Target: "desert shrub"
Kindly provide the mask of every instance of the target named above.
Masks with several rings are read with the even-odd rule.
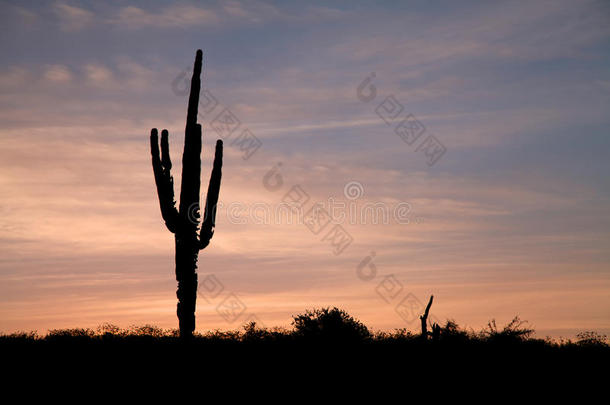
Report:
[[[491,320],[488,324],[487,328],[482,331],[480,335],[481,338],[490,342],[501,343],[511,343],[524,341],[530,338],[534,333],[534,329],[528,328],[524,326],[527,322],[520,319],[519,316],[515,316],[502,330],[498,330],[495,320]]]
[[[88,342],[92,340],[95,336],[95,332],[88,328],[74,328],[72,329],[54,329],[49,331],[46,335],[45,340],[51,342],[66,342],[75,343]]]
[[[128,330],[129,335],[136,336],[146,336],[156,338],[163,337],[166,335],[165,331],[161,328],[156,326],[146,324],[148,325],[135,326],[137,325],[130,326]]]
[[[304,339],[320,341],[334,341],[351,342],[362,341],[369,338],[371,335],[368,329],[364,324],[350,316],[346,311],[333,307],[332,309],[328,308],[309,310],[302,314],[294,316],[292,324],[294,325],[296,336]]]
[[[582,346],[607,346],[608,337],[606,335],[600,334],[594,331],[586,331],[577,334],[577,339],[576,344]]]
[[[242,341],[247,342],[261,342],[265,341],[274,340],[274,334],[264,328],[257,325],[255,321],[246,323],[243,327],[244,331],[242,337]]]
[[[404,343],[416,340],[420,335],[412,332],[405,328],[397,328],[390,332],[386,331],[377,331],[371,335],[371,340],[375,342],[384,343]]]
[[[446,342],[457,343],[466,342],[472,339],[473,335],[460,328],[457,323],[453,320],[448,319],[445,324],[441,329],[440,337],[442,341]]]
[[[237,342],[241,339],[241,335],[239,331],[223,331],[218,329],[216,330],[210,331],[200,336],[204,340],[215,342],[233,343]]]
[[[47,337],[94,337],[94,331],[88,328],[74,328],[72,329],[53,329],[48,332]]]
[[[16,332],[6,335],[4,334],[0,335],[0,341],[15,342],[32,342],[38,340],[40,337],[36,331],[31,331],[27,332],[23,331]]]
[[[165,330],[166,337],[176,338],[179,338],[180,334],[180,332],[178,328],[174,328]]]
[[[99,335],[104,335],[121,336],[126,332],[121,329],[121,328],[113,324],[107,323],[106,323],[99,325],[96,329],[96,334]]]

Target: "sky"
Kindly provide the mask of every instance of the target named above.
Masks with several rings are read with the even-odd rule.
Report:
[[[96,326],[107,322],[122,326],[152,324],[167,328],[177,328],[173,236],[162,224],[150,159],[150,128],[169,129],[175,188],[178,197],[187,97],[184,91],[197,48],[203,50],[203,88],[198,121],[203,125],[202,192],[205,197],[216,139],[225,139],[225,155],[215,236],[200,254],[197,331],[236,329],[251,319],[267,327],[290,327],[291,317],[308,309],[332,306],[343,308],[375,330],[417,329],[422,307],[433,294],[432,318],[442,323],[448,318],[477,331],[493,318],[502,326],[518,315],[537,331],[537,336],[570,337],[587,329],[610,334],[610,3],[603,1],[369,1],[280,2],[223,0],[208,2],[114,1],[0,1],[0,332]],[[322,215],[310,220],[314,207],[323,207]]]

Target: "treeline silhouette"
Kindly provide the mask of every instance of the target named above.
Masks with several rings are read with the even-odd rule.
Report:
[[[517,317],[503,327],[498,327],[495,320],[491,320],[486,327],[478,331],[462,328],[453,320],[448,320],[442,325],[432,325],[433,332],[426,332],[425,325],[420,332],[413,332],[404,328],[391,331],[372,331],[364,324],[351,316],[344,310],[335,307],[309,310],[294,316],[291,329],[279,327],[267,328],[261,327],[254,322],[247,323],[241,330],[216,330],[203,333],[195,333],[191,342],[181,341],[179,329],[165,329],[152,325],[134,326],[123,328],[110,324],[103,324],[96,328],[54,329],[43,335],[33,332],[19,332],[0,335],[0,344],[74,345],[83,344],[99,345],[126,344],[136,344],[233,345],[299,345],[303,344],[344,345],[382,345],[428,347],[447,347],[462,348],[482,346],[501,348],[514,347],[532,347],[550,349],[570,349],[587,348],[610,349],[607,336],[588,330],[577,335],[575,340],[563,338],[556,340],[549,337],[543,338],[534,337],[534,329],[527,327],[527,322]]]
[[[100,393],[107,389],[108,381],[120,382],[131,387],[135,379],[143,382],[143,393],[171,383],[183,387],[185,378],[200,391],[229,384],[228,392],[244,392],[243,384],[249,386],[248,392],[284,386],[295,392],[313,393],[317,387],[343,392],[350,391],[357,396],[362,389],[399,391],[416,386],[449,392],[453,389],[495,387],[503,392],[511,392],[515,386],[539,388],[542,381],[552,381],[559,386],[605,386],[603,370],[610,359],[610,347],[605,336],[592,332],[580,333],[575,340],[539,339],[518,317],[501,328],[493,321],[479,331],[463,328],[450,319],[427,336],[404,329],[389,331],[374,331],[342,310],[335,308],[322,308],[295,315],[290,328],[264,328],[252,322],[237,330],[196,333],[188,341],[180,336],[180,329],[164,329],[149,325],[121,328],[107,323],[97,328],[57,329],[40,336],[33,332],[0,335],[0,354],[5,368],[13,378],[57,379],[61,382],[99,385]]]

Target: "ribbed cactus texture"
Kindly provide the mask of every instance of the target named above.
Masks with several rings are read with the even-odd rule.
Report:
[[[164,129],[161,134],[161,154],[159,150],[158,133],[156,128],[152,128],[150,138],[153,169],[162,216],[168,229],[175,235],[175,248],[176,278],[178,283],[177,296],[178,300],[177,313],[181,338],[190,338],[195,328],[195,315],[197,291],[197,263],[199,251],[207,247],[214,233],[216,209],[220,190],[223,147],[222,140],[217,140],[213,166],[207,194],[203,221],[200,215],[200,188],[202,133],[201,125],[197,123],[198,106],[201,83],[200,78],[202,67],[202,50],[197,50],[191,82],[190,96],[189,96],[182,163],[182,176],[179,208],[176,209],[171,169],[172,165],[169,152],[169,132]]]

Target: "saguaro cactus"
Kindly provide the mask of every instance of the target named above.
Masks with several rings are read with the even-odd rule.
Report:
[[[161,135],[161,157],[159,154],[158,129],[152,128],[150,138],[153,170],[162,216],[168,229],[175,235],[175,271],[178,284],[177,295],[178,300],[177,311],[179,321],[180,337],[190,338],[195,328],[195,314],[197,291],[197,277],[196,270],[199,251],[207,247],[214,233],[216,209],[220,189],[223,145],[222,140],[217,140],[213,167],[209,184],[203,220],[200,217],[200,184],[202,137],[201,125],[197,123],[197,119],[202,65],[202,50],[197,50],[191,82],[187,113],[184,148],[182,162],[182,176],[179,209],[176,209],[174,198],[173,179],[170,171],[172,166],[169,153],[168,131],[164,129]]]

